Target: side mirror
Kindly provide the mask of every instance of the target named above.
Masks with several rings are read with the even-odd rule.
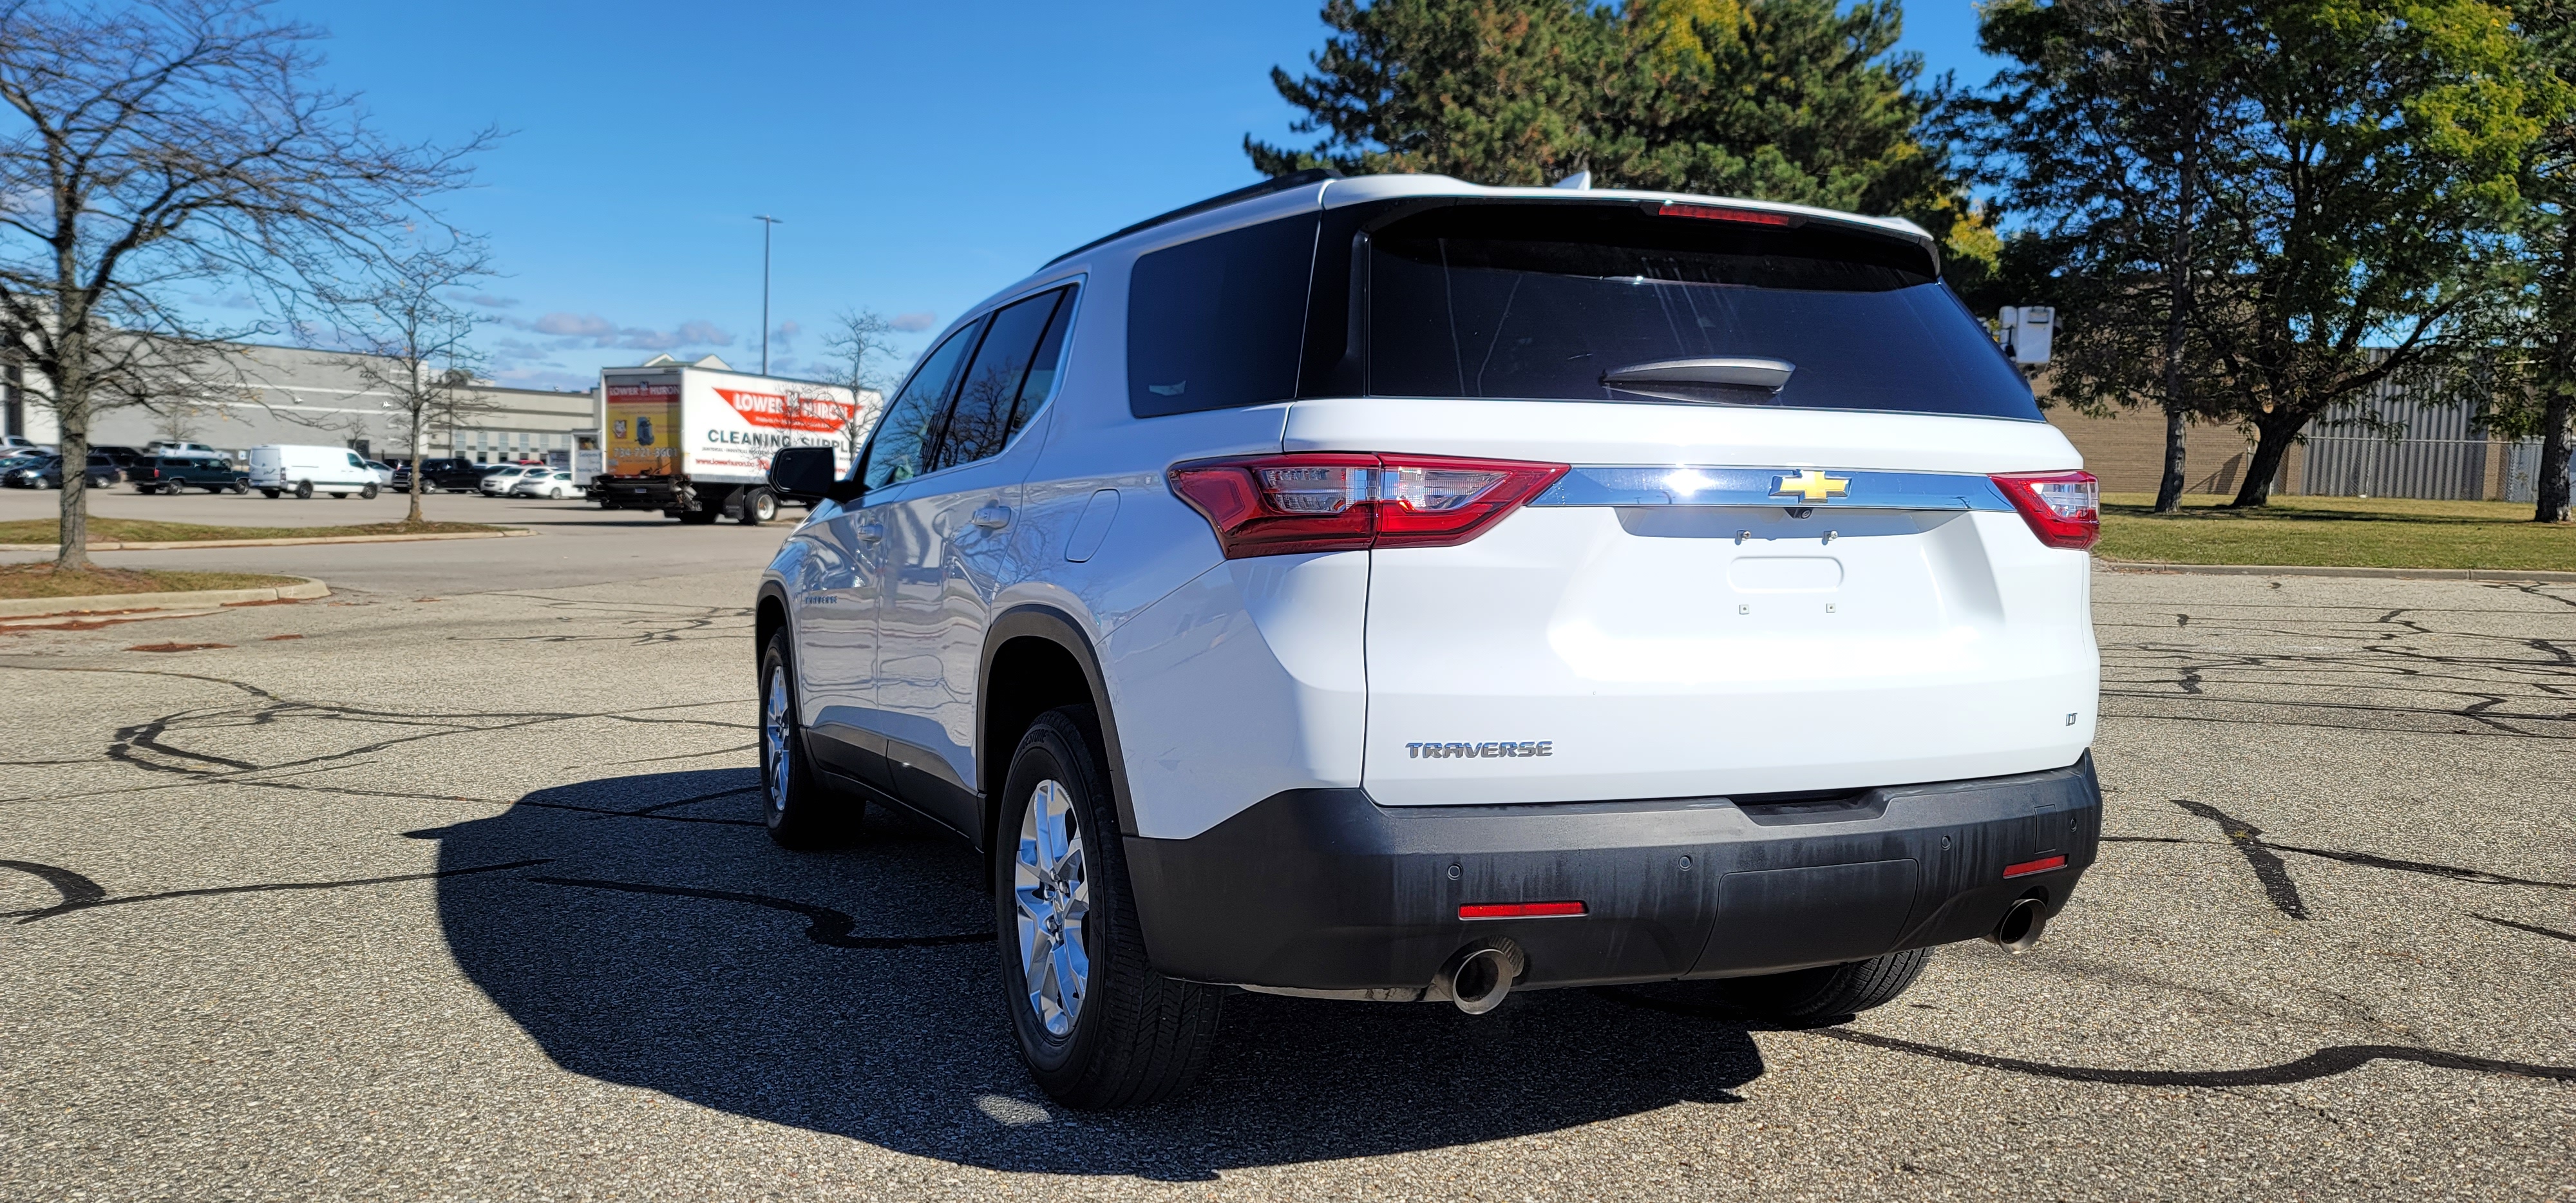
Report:
[[[768,486],[781,497],[809,505],[822,500],[845,502],[856,499],[863,491],[858,481],[838,478],[836,454],[831,447],[793,447],[782,449],[773,455],[767,474]]]

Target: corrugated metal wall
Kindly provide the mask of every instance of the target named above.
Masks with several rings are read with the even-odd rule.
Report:
[[[2470,405],[2428,403],[2415,397],[2408,381],[2386,380],[2375,387],[2367,399],[2339,406],[2309,427],[2299,492],[2309,495],[2477,500],[2486,496],[2490,451],[2496,449],[2476,426]],[[2376,416],[2379,430],[2357,420]]]

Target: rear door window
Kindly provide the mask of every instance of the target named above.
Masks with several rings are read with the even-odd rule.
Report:
[[[1460,205],[1402,218],[1371,234],[1367,258],[1367,384],[1374,395],[1718,403],[1781,407],[1895,411],[2039,419],[2031,389],[1937,274],[1930,254],[1911,242],[1823,222],[1778,226],[1664,213],[1654,206],[1593,204]],[[1784,386],[1662,387],[1646,393],[1612,386],[1608,378],[1645,365],[1709,359],[1753,359],[1792,368]]]
[[[926,455],[934,450],[933,436],[959,367],[985,325],[979,321],[953,334],[927,354],[886,412],[874,432],[859,471],[865,488],[876,489],[909,480],[925,471]]]
[[[1017,430],[1014,412],[1056,311],[1065,305],[1071,290],[1058,289],[1019,301],[993,313],[981,344],[964,373],[929,471],[975,461],[997,454]]]
[[[1131,273],[1128,315],[1128,378],[1131,414],[1139,418],[1251,405],[1291,398],[1295,394],[1319,216],[1305,215],[1216,234],[1140,256]]]

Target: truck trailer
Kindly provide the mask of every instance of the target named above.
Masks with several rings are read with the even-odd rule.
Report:
[[[685,523],[704,524],[725,517],[753,525],[774,517],[781,500],[764,485],[771,456],[783,446],[832,446],[845,472],[852,452],[883,408],[876,391],[733,371],[711,357],[694,364],[662,359],[639,367],[603,368],[596,396],[604,466],[589,483],[589,495],[605,508],[658,510]]]

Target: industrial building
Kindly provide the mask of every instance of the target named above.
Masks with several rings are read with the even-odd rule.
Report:
[[[187,400],[103,410],[92,419],[91,443],[140,447],[155,441],[198,441],[236,454],[263,443],[345,445],[375,459],[395,460],[409,457],[407,418],[395,396],[370,384],[351,353],[306,348],[239,344],[230,347],[218,373],[223,385]],[[568,457],[578,438],[593,435],[595,407],[591,392],[515,388],[477,382],[459,389],[452,413],[439,413],[426,434],[426,457],[458,456],[488,462]],[[0,431],[51,444],[58,438],[53,413],[25,397],[20,372],[9,368],[0,400]]]

